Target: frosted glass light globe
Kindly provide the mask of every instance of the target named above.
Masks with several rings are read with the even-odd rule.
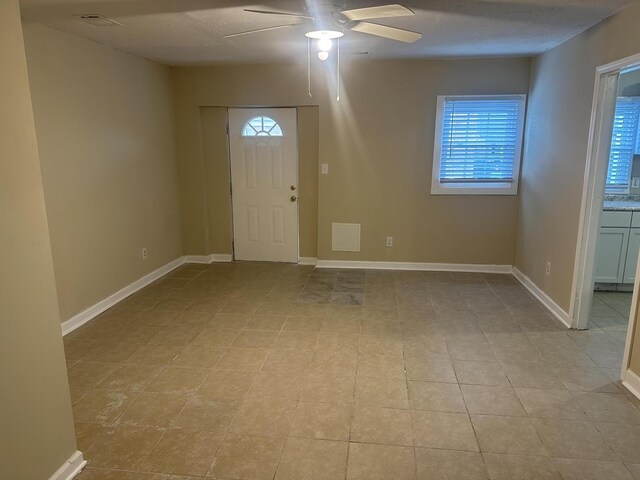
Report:
[[[324,52],[328,52],[331,50],[332,46],[332,42],[330,38],[325,37],[318,39],[318,47],[320,51]]]

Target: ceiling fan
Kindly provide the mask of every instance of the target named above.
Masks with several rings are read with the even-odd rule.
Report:
[[[317,29],[308,33],[321,32],[336,32],[331,35],[326,34],[322,35],[318,33],[310,38],[321,40],[323,38],[338,38],[342,36],[345,30],[349,30],[368,34],[406,43],[413,43],[422,38],[422,34],[417,32],[366,21],[370,20],[415,15],[413,11],[399,4],[386,5],[345,10],[335,5],[319,5],[317,13],[293,13],[254,9],[244,9],[246,12],[265,15],[276,15],[296,18],[306,22],[312,22]],[[224,35],[224,38],[229,38],[296,26],[300,24],[287,24]]]
[[[393,4],[346,10],[338,5],[324,3],[313,7],[314,12],[294,13],[255,9],[244,9],[245,12],[264,15],[273,15],[298,18],[303,23],[288,24],[256,29],[227,35],[222,38],[229,38],[286,28],[295,27],[306,22],[312,22],[314,29],[305,33],[307,40],[307,65],[308,95],[312,97],[311,86],[311,40],[316,42],[318,58],[322,61],[327,61],[334,40],[337,40],[337,66],[336,71],[337,101],[340,102],[340,38],[344,36],[344,31],[355,31],[406,43],[414,43],[423,37],[421,33],[371,22],[365,20],[380,19],[416,15],[413,11],[399,4]]]

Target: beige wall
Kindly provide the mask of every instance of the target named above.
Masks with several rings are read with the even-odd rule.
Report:
[[[48,479],[76,450],[70,399],[60,328],[53,269],[43,191],[18,5],[17,0],[0,0],[0,59],[3,69],[0,79],[0,217],[0,262],[2,266],[0,288],[0,477],[9,480]]]
[[[50,228],[55,272],[62,320],[66,320],[148,273],[182,255],[179,202],[175,150],[171,80],[168,68],[35,23],[26,23],[24,27],[29,73]],[[148,260],[142,261],[141,249],[148,248]]]
[[[596,67],[640,52],[640,6],[634,6],[579,35],[561,46],[535,58],[532,65],[531,82],[519,207],[518,236],[516,252],[516,266],[565,310],[569,309],[575,258],[589,127]],[[545,261],[553,263],[550,277],[545,276]]]
[[[299,221],[300,257],[318,258],[318,195],[319,173],[319,109],[315,106],[297,108],[297,130],[299,169]]]
[[[437,95],[528,93],[529,59],[483,59],[451,61],[343,61],[341,102],[336,102],[332,79],[324,77],[319,67],[314,65],[314,98],[307,97],[305,65],[263,65],[173,69],[178,153],[179,158],[185,253],[193,254],[218,253],[206,252],[204,194],[194,181],[203,169],[203,149],[200,106],[319,106],[319,163],[329,163],[330,175],[320,175],[318,197],[318,259],[329,259],[490,264],[512,264],[515,245],[517,197],[430,196],[430,188]],[[358,253],[331,252],[331,222],[362,223],[362,251]],[[227,238],[230,232],[214,228],[210,235]],[[395,247],[385,248],[385,236],[395,236]]]
[[[230,189],[230,178],[228,152],[228,144],[226,132],[227,114],[227,109],[223,107],[202,107],[200,112],[203,164],[203,172],[202,179],[193,187],[201,188],[204,201],[204,220],[194,219],[199,225],[198,237],[204,243],[195,250],[186,250],[187,254],[232,254],[232,219]],[[190,212],[184,212],[184,217],[190,216]],[[185,249],[187,244],[185,239]]]

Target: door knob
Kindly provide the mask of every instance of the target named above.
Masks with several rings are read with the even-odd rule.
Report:
[[[297,198],[295,195],[292,195],[290,198],[290,202],[296,202]]]
[[[296,190],[296,186],[295,185],[291,185],[290,187],[291,191],[295,191]]]

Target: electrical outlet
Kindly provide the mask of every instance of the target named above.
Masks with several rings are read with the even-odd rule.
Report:
[[[145,260],[148,258],[148,252],[146,247],[145,247],[143,248],[142,249],[142,259]]]
[[[391,236],[387,237],[386,238],[386,247],[393,247],[393,237]]]
[[[545,274],[546,276],[550,276],[551,270],[551,262],[547,261],[546,263]]]
[[[329,166],[327,163],[323,163],[322,165],[321,163],[321,174],[326,175],[329,173]]]

